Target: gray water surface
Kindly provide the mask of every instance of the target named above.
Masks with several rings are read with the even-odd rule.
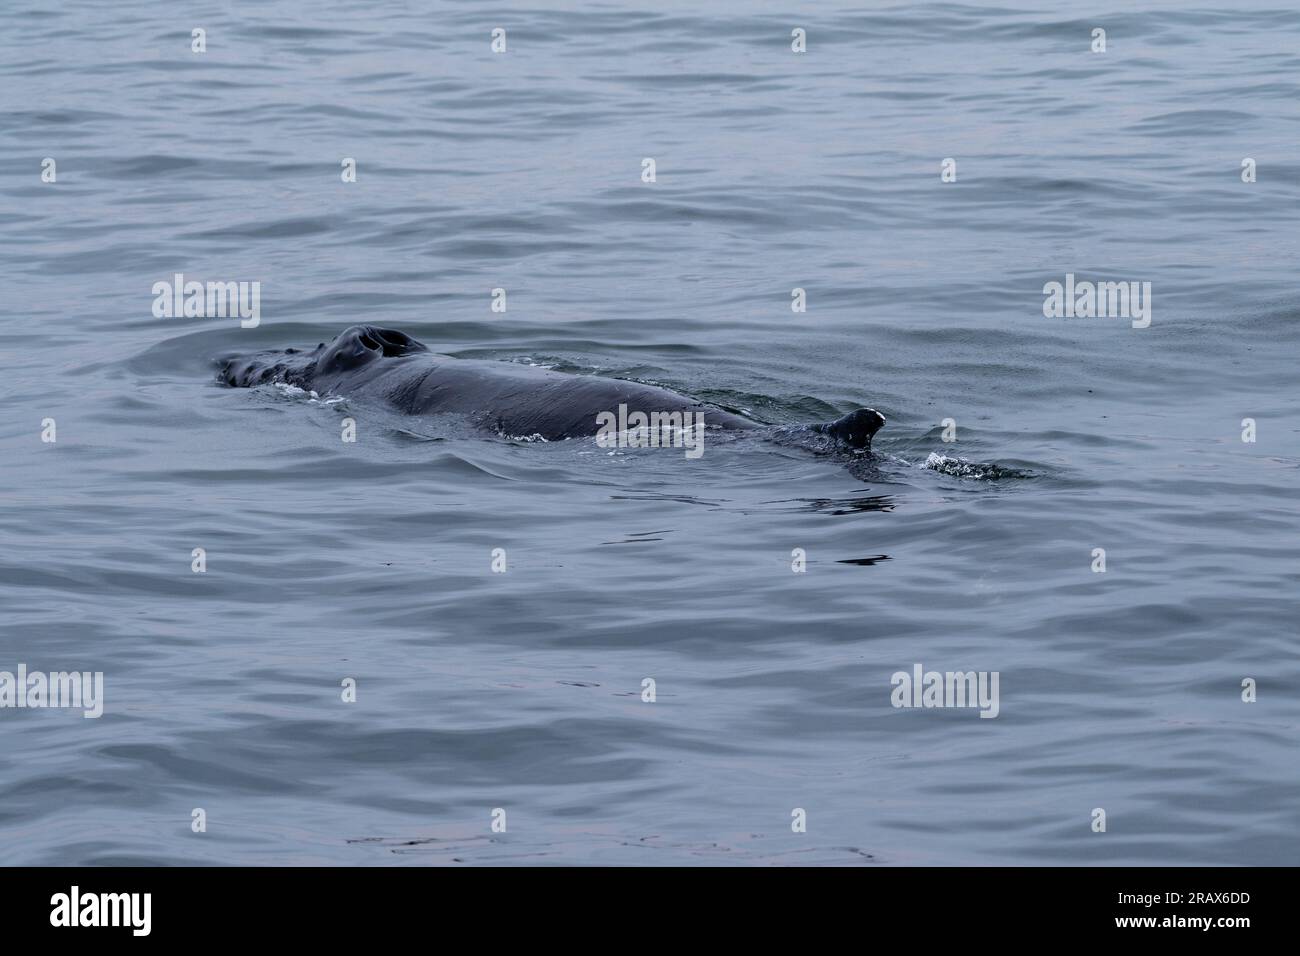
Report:
[[[0,11],[0,669],[103,671],[105,712],[0,709],[0,863],[1294,864],[1299,860],[1300,310],[1300,12],[1286,3],[1183,4],[559,3],[12,3]],[[359,321],[403,330],[439,352],[654,382],[775,424],[826,420],[863,404],[889,417],[870,460],[850,461],[750,439],[712,444],[704,455],[506,440],[327,396],[215,385],[215,357],[253,349],[314,346]],[[1000,713],[891,707],[891,674],[924,668],[1000,673]],[[198,280],[261,282],[261,320],[153,317],[153,284],[180,272]],[[1151,282],[1153,320],[1043,317],[1043,285],[1066,277]],[[791,312],[791,289],[806,289],[808,312]],[[192,28],[206,29],[207,52],[191,53]],[[492,289],[507,289],[506,313],[490,311]]]

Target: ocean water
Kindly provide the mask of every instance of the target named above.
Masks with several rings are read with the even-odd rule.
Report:
[[[1194,4],[704,3],[38,3],[10,0],[0,14],[0,671],[103,671],[105,712],[0,708],[0,864],[1295,864],[1300,858],[1300,495],[1300,229],[1300,10],[1282,2]],[[403,330],[441,352],[658,383],[775,424],[821,421],[866,404],[889,417],[870,458],[848,460],[754,440],[715,444],[697,461],[671,451],[512,441],[283,388],[222,389],[213,378],[220,354],[314,344],[360,321]],[[260,321],[153,316],[153,284],[173,277],[261,283]],[[1150,282],[1151,320],[1044,316],[1044,284],[1077,280]],[[998,673],[999,710],[893,707],[893,674],[923,670]]]

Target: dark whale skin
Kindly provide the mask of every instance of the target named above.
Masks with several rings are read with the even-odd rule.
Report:
[[[371,326],[354,326],[312,351],[276,350],[229,358],[223,361],[217,380],[234,388],[280,381],[327,395],[342,395],[351,399],[380,400],[408,414],[450,413],[466,417],[477,426],[511,437],[540,437],[550,441],[597,434],[599,414],[627,405],[629,413],[702,413],[706,427],[748,431],[767,427],[731,412],[700,403],[664,388],[597,376],[577,375],[504,362],[454,358],[436,353],[399,331]],[[807,426],[854,448],[869,448],[871,436],[885,421],[875,410],[861,409],[829,424]]]

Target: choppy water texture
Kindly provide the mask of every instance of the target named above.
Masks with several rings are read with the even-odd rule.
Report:
[[[682,3],[627,5],[17,3],[0,13],[0,233],[3,501],[0,511],[0,668],[104,670],[106,715],[0,710],[0,859],[7,863],[866,863],[1296,863],[1299,849],[1297,628],[1300,12],[1287,3],[1214,6]],[[360,321],[400,328],[440,351],[651,381],[779,423],[813,421],[869,404],[890,417],[872,462],[853,464],[761,442],[718,443],[696,462],[675,453],[503,441],[344,402],[214,385],[213,356],[258,348],[313,345]],[[1000,672],[1001,714],[892,708],[890,677],[913,666]],[[152,285],[173,275],[262,282],[262,322],[152,317]],[[1042,286],[1065,276],[1152,282],[1153,322],[1044,318]],[[1092,28],[1107,29],[1108,52],[1090,52]],[[507,313],[490,312],[491,289],[507,289]],[[492,28],[507,29],[507,53],[490,52]],[[191,53],[191,28],[207,30],[207,53]],[[508,572],[490,572],[491,549],[506,549]],[[939,181],[944,157],[957,159],[958,182]],[[40,182],[42,158],[57,160],[57,183]],[[357,159],[358,182],[341,182],[342,158]],[[808,312],[791,312],[792,288],[807,289]],[[791,53],[793,28],[807,30],[808,53]],[[1257,160],[1258,182],[1241,182],[1242,158]],[[343,418],[357,420],[357,443],[340,441]],[[192,809],[207,811],[207,833],[191,833]],[[791,832],[792,809],[807,810],[807,833]],[[1258,680],[1258,702],[1240,700],[1245,677]],[[42,419],[56,419],[57,443],[41,442]]]

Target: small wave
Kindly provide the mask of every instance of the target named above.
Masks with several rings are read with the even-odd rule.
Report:
[[[976,462],[968,459],[931,452],[923,463],[918,466],[953,477],[980,480],[996,480],[1029,478],[1034,477],[1031,472],[990,463]]]
[[[530,356],[522,356],[509,360],[514,364],[519,364],[546,370],[553,370],[559,365],[559,361],[539,361]]]
[[[279,391],[282,397],[289,399],[305,399],[310,403],[325,405],[333,405],[346,401],[345,397],[337,396],[321,399],[320,395],[314,390],[310,390],[285,382],[272,382],[272,386]]]

